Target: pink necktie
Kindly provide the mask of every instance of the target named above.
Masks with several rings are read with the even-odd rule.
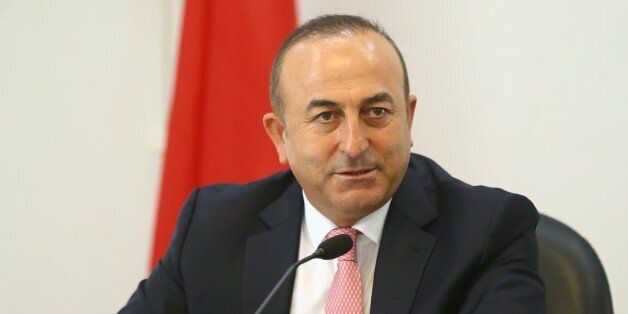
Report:
[[[325,314],[343,314],[362,313],[362,293],[360,273],[357,262],[356,249],[356,236],[360,232],[352,228],[338,228],[331,231],[327,236],[328,238],[342,234],[348,234],[352,239],[354,244],[350,251],[338,258],[338,266],[326,301],[325,310]]]

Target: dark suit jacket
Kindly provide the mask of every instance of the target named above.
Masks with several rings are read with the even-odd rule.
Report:
[[[533,204],[525,197],[494,188],[468,185],[452,177],[429,158],[413,154],[406,175],[392,200],[382,236],[375,269],[371,313],[545,313],[545,292],[543,283],[538,274],[538,251],[535,230],[538,214]],[[289,170],[247,185],[215,185],[195,190],[187,200],[179,216],[178,225],[167,252],[148,278],[142,282],[120,313],[253,313],[287,268],[297,260],[303,209],[302,190]],[[266,309],[267,313],[289,313],[294,276],[278,293]]]

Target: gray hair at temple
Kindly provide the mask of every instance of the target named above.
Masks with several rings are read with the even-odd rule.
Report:
[[[406,67],[404,59],[396,44],[380,25],[365,18],[353,15],[337,15],[325,15],[312,19],[300,26],[289,35],[281,46],[272,66],[270,80],[270,98],[273,110],[284,121],[284,112],[281,93],[280,82],[280,78],[282,62],[286,54],[290,48],[300,42],[311,39],[322,38],[326,38],[343,35],[346,31],[356,32],[361,31],[372,31],[381,35],[393,46],[401,62],[404,79],[404,90],[407,101],[409,95],[409,81]]]

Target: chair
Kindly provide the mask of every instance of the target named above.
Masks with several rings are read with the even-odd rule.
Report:
[[[598,257],[589,243],[576,232],[564,224],[542,214],[536,230],[540,251],[539,266],[540,274],[545,283],[547,291],[547,309],[549,314],[560,314],[567,313],[571,314],[590,313],[600,314],[613,313],[611,295],[606,275]]]

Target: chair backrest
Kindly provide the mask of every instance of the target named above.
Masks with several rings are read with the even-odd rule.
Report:
[[[540,274],[546,285],[548,309],[549,314],[613,313],[611,296],[607,278],[602,265],[594,250],[587,241],[576,232],[564,224],[552,218],[542,215],[536,230],[540,251],[539,266]]]

